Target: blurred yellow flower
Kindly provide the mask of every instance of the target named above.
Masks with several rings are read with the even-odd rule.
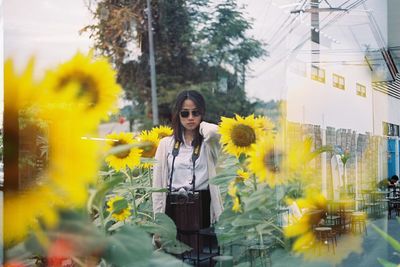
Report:
[[[123,221],[131,216],[131,207],[126,200],[126,199],[120,196],[116,196],[112,198],[107,202],[108,209],[107,207],[107,209],[111,214],[111,215],[115,220],[119,221]]]
[[[265,182],[273,188],[276,184],[281,184],[286,182],[286,179],[283,179],[283,175],[279,175],[282,173],[283,156],[280,151],[276,150],[274,140],[271,135],[265,135],[255,144],[253,144],[253,149],[249,152],[248,163],[248,169],[257,176],[260,182]]]
[[[111,167],[117,171],[125,170],[127,168],[133,169],[134,167],[139,166],[140,162],[140,158],[142,154],[143,150],[137,147],[131,147],[131,148],[117,153],[108,155],[105,160],[109,165]],[[123,145],[135,144],[137,142],[134,138],[132,133],[123,132],[119,133],[111,133],[106,136],[107,140],[107,150]]]
[[[243,181],[245,181],[249,179],[250,175],[249,173],[242,169],[238,169],[236,173],[238,178]]]
[[[327,210],[327,201],[325,197],[319,192],[311,189],[306,191],[306,195],[305,198],[297,199],[296,201],[299,207],[304,211],[301,217],[296,221],[292,224],[284,228],[284,233],[286,237],[291,238],[296,238],[292,249],[297,252],[302,253],[307,253],[313,246],[317,245],[316,237],[313,230],[315,226],[321,223]],[[290,202],[294,200],[288,200]]]
[[[61,65],[54,71],[48,71],[42,85],[46,91],[47,97],[44,101],[47,106],[60,108],[67,112],[84,111],[85,118],[92,118],[89,120],[98,123],[100,119],[104,119],[108,118],[108,113],[112,111],[116,111],[116,102],[119,95],[122,91],[120,87],[116,82],[116,74],[105,58],[93,59],[91,54],[86,56],[78,52],[71,60]]]
[[[158,134],[156,132],[143,130],[145,131],[142,131],[138,138],[141,144],[143,145],[142,148],[143,149],[142,158],[149,159],[150,159],[154,158],[159,142]],[[147,168],[152,166],[152,164],[147,162],[145,162],[141,164],[142,167]]]
[[[237,213],[242,211],[239,197],[235,197],[234,199],[233,197],[233,202],[232,211],[236,212]]]
[[[237,196],[237,187],[235,183],[235,181],[234,181],[230,182],[230,183],[228,187],[228,195],[229,195],[233,198]]]
[[[155,127],[150,131],[153,132],[158,135],[158,139],[161,139],[165,137],[170,136],[173,134],[173,131],[171,127],[167,126],[157,126],[159,127]]]
[[[256,122],[263,131],[268,135],[275,135],[275,125],[269,118],[262,116],[255,118]]]
[[[220,141],[223,146],[224,151],[232,155],[239,157],[241,153],[245,154],[249,153],[252,149],[252,145],[256,143],[258,140],[264,133],[262,126],[259,120],[254,117],[254,114],[244,118],[236,114],[235,118],[231,118],[221,117],[221,121],[219,129],[219,133],[222,135]]]
[[[29,230],[38,229],[40,220],[48,226],[54,225],[57,221],[57,209],[65,207],[75,207],[83,205],[87,197],[87,185],[95,180],[98,167],[97,155],[98,149],[96,143],[80,139],[82,132],[81,128],[84,123],[80,117],[76,117],[72,125],[70,120],[65,121],[61,113],[59,118],[52,120],[47,120],[40,116],[44,95],[39,86],[33,83],[32,75],[33,71],[33,62],[29,63],[24,72],[20,75],[16,74],[13,69],[12,61],[7,61],[5,65],[5,112],[7,116],[7,130],[15,132],[15,136],[19,136],[19,142],[25,143],[25,150],[20,152],[19,159],[14,162],[12,167],[13,173],[7,179],[5,190],[4,209],[4,239],[6,246],[14,244],[26,236]],[[37,139],[44,140],[44,145],[40,149],[43,156],[42,169],[30,172],[25,161],[36,160]],[[11,147],[17,144],[7,143]]]

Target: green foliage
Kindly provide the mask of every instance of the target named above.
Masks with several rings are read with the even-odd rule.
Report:
[[[178,93],[183,89],[198,88],[205,94],[208,104],[210,121],[219,122],[219,116],[231,116],[235,113],[246,115],[254,112],[254,105],[248,101],[244,89],[246,66],[254,59],[265,55],[263,44],[247,35],[247,31],[252,27],[251,23],[244,18],[242,10],[236,5],[236,1],[231,0],[213,7],[209,4],[209,0],[193,0],[189,1],[174,0],[170,1],[153,1],[152,5],[156,60],[159,114],[161,123],[169,122],[170,116],[170,106]],[[118,72],[118,80],[126,92],[126,97],[134,102],[133,110],[128,117],[130,121],[137,120],[146,123],[151,116],[150,105],[151,101],[150,90],[147,17],[144,11],[145,7],[145,1],[139,1],[134,4],[130,1],[122,1],[102,0],[93,12],[94,16],[97,20],[96,24],[87,26],[84,30],[91,31],[96,50],[101,54],[109,56],[115,65]],[[141,50],[140,55],[136,58],[127,57],[130,52],[126,45],[135,39]],[[227,78],[229,93],[221,92],[216,87],[222,76]],[[222,99],[227,107],[220,105]]]

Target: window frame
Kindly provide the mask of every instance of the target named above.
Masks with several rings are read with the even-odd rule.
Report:
[[[366,86],[362,84],[357,82],[356,85],[356,93],[357,95],[362,97],[366,97]]]
[[[332,76],[332,83],[333,87],[343,90],[345,90],[345,80],[344,76],[339,75],[335,73],[333,73]],[[336,81],[335,82],[335,77],[338,80]]]
[[[323,69],[315,65],[311,65],[311,79],[322,83],[325,83],[326,79],[326,73],[325,69]],[[316,75],[315,73],[316,70]]]

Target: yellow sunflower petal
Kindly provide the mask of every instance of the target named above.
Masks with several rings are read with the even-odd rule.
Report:
[[[42,86],[46,91],[47,98],[43,100],[43,105],[61,110],[66,113],[73,113],[77,110],[85,112],[85,116],[92,118],[89,120],[98,123],[100,119],[104,119],[108,118],[108,113],[116,110],[116,103],[118,96],[122,91],[120,87],[115,81],[116,74],[105,58],[101,58],[94,60],[90,55],[86,56],[78,52],[71,60],[61,65],[54,71],[48,72]]]
[[[133,169],[135,167],[139,166],[140,162],[140,158],[142,154],[142,149],[137,147],[133,147],[128,150],[120,152],[115,154],[112,154],[106,157],[105,160],[108,164],[111,167],[117,171],[125,170],[127,168]],[[133,144],[137,142],[133,137],[132,133],[121,132],[119,133],[112,133],[106,136],[107,140],[107,146],[106,150],[122,145]]]
[[[154,158],[159,142],[159,139],[157,133],[152,131],[142,131],[138,138],[140,142],[145,146],[143,146],[143,150],[142,157],[145,158],[150,159]],[[147,168],[153,166],[151,165],[153,164],[145,162],[147,163],[143,163],[140,165],[144,168]]]
[[[236,114],[235,119],[222,117],[219,129],[219,133],[222,135],[220,141],[223,146],[224,151],[229,154],[239,157],[241,153],[245,154],[249,153],[253,149],[252,145],[256,143],[261,136],[265,134],[259,122],[255,119],[254,114],[244,118]]]
[[[257,176],[260,182],[265,182],[273,188],[276,184],[281,184],[287,182],[281,174],[283,166],[282,168],[281,158],[278,154],[280,153],[275,150],[274,140],[271,135],[264,135],[258,142],[252,146],[252,150],[248,153],[248,169]]]
[[[130,217],[131,215],[131,211],[132,207],[128,204],[126,208],[121,210],[117,212],[115,212],[115,205],[114,207],[115,202],[125,199],[121,196],[116,196],[112,198],[107,202],[108,209],[107,207],[107,211],[112,212],[112,215],[111,215],[115,220],[119,221],[123,221]]]
[[[150,131],[157,135],[158,139],[161,139],[165,137],[170,136],[173,134],[173,131],[171,127],[167,126],[157,126],[159,127],[155,127]]]

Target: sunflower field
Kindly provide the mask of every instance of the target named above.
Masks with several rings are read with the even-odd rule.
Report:
[[[161,138],[173,134],[170,126],[160,126],[134,134],[129,132],[111,133],[104,138],[98,138],[96,133],[98,125],[114,111],[122,90],[115,80],[115,73],[106,59],[78,53],[69,61],[45,73],[44,77],[38,80],[34,78],[34,59],[30,61],[22,73],[15,72],[12,60],[8,60],[5,65],[5,112],[9,119],[5,125],[5,130],[16,134],[17,140],[7,140],[5,146],[20,147],[18,160],[8,169],[4,193],[4,238],[6,266],[186,266],[181,261],[171,255],[181,254],[192,249],[176,239],[177,231],[173,221],[165,214],[153,214],[151,200],[152,192],[166,192],[166,188],[152,188],[152,168],[157,147]],[[310,163],[323,152],[330,151],[329,147],[314,149],[311,138],[292,143],[285,135],[285,122],[273,122],[267,117],[251,115],[246,117],[238,115],[232,118],[221,117],[219,128],[221,150],[216,177],[211,178],[210,183],[220,186],[224,203],[224,211],[214,228],[222,254],[231,256],[231,265],[248,266],[251,253],[258,250],[257,262],[262,265],[268,256],[264,252],[279,246],[305,256],[314,255],[316,238],[312,228],[323,220],[323,215],[311,212],[297,220],[285,213],[294,201],[305,210],[326,210],[327,200],[318,189],[320,185],[314,169]],[[34,169],[29,149],[20,149],[30,142],[34,142],[39,150],[41,167]],[[160,246],[155,247],[152,240],[152,234],[160,235]],[[349,254],[344,252],[335,254],[335,260]],[[355,250],[360,247],[359,239],[354,245]],[[331,258],[330,253],[320,257]]]

